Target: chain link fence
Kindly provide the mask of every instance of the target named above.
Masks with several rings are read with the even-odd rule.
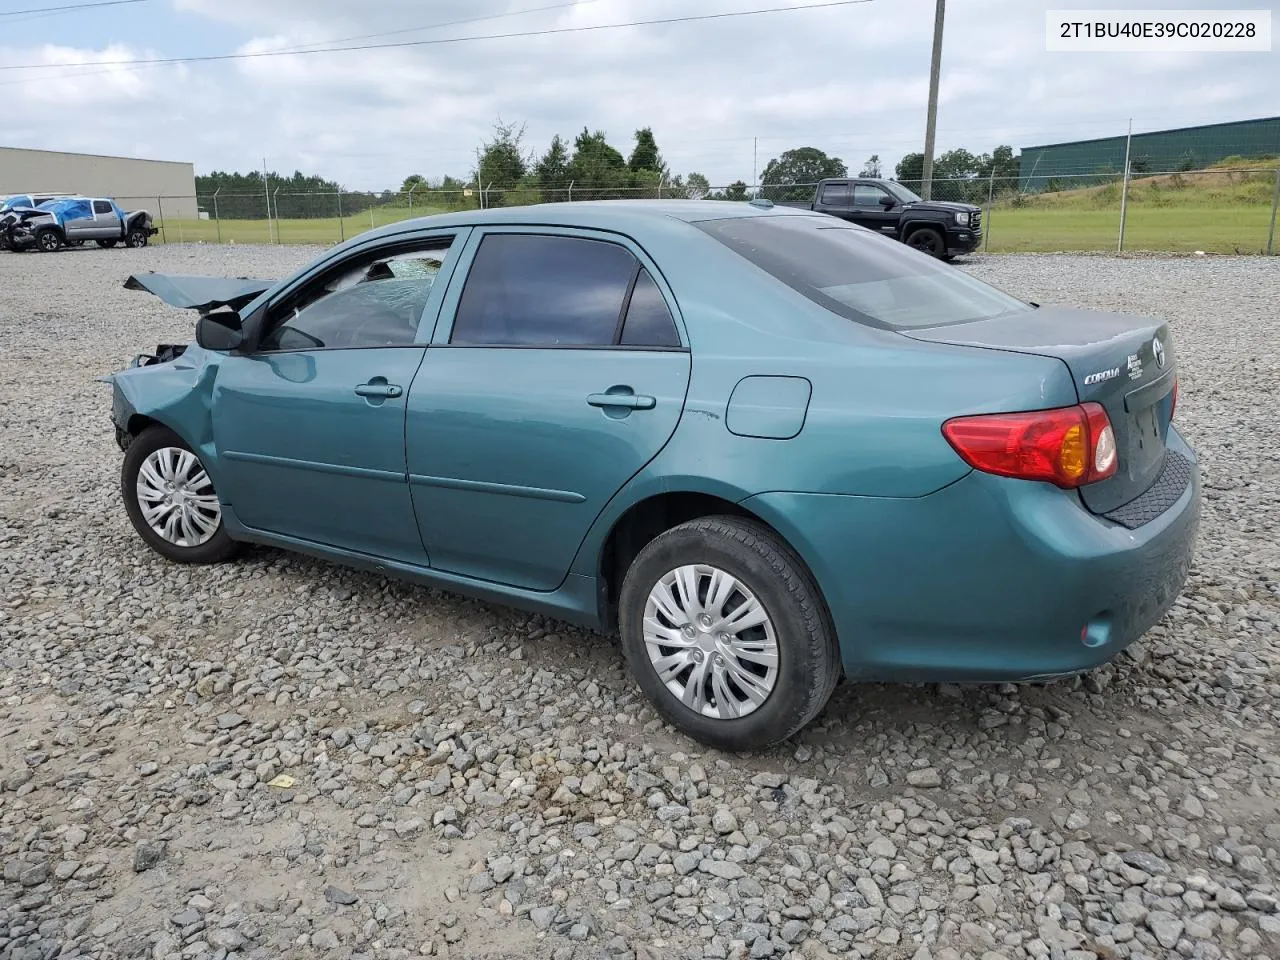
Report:
[[[1030,191],[1019,177],[933,180],[930,199],[972,204],[984,208],[982,249],[989,252],[1134,251],[1277,254],[1277,205],[1280,200],[1280,165],[1269,162],[1194,171],[1145,172],[1128,176],[1110,171],[1055,177]],[[429,214],[530,204],[618,199],[698,199],[701,195],[665,184],[649,187],[600,189],[567,184],[451,189],[422,188],[411,191],[294,193],[268,188],[257,194],[217,192],[193,196],[116,198],[125,209],[148,209],[161,231],[153,241],[164,243],[336,244],[371,229]],[[814,200],[817,184],[747,186],[740,183],[709,189],[713,199],[744,200],[757,195],[781,203],[807,203]],[[907,181],[903,186],[919,193],[921,184]]]

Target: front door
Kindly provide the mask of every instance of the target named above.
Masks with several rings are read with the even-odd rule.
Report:
[[[850,218],[853,222],[886,235],[896,235],[901,214],[901,206],[890,193],[878,185],[860,182],[853,185],[853,211]]]
[[[106,200],[93,200],[94,219],[93,230],[93,239],[108,239],[122,237],[122,221],[111,202]]]
[[[534,590],[552,591],[561,584],[587,531],[610,498],[665,446],[681,415],[690,372],[690,358],[674,318],[673,301],[650,262],[628,241],[554,229],[496,228],[473,235],[463,262],[443,308],[434,340],[410,394],[407,432],[408,466],[414,506],[433,569]]]
[[[423,315],[433,316],[441,292],[433,282],[446,263],[452,235],[405,244],[361,249],[269,305],[259,345],[250,355],[226,357],[218,372],[213,401],[214,437],[222,467],[221,492],[241,522],[252,529],[423,566],[428,561],[417,529],[407,479],[404,437],[407,398],[423,358],[430,330],[420,331]]]

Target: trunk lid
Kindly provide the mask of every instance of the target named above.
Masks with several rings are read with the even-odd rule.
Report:
[[[1107,411],[1116,439],[1119,462],[1115,476],[1079,489],[1084,504],[1096,514],[1112,511],[1145,492],[1157,478],[1163,466],[1167,433],[1172,413],[1176,358],[1167,325],[1159,320],[1060,307],[1044,307],[1032,311],[1008,314],[985,320],[902,332],[913,339],[1058,358],[1070,369],[1080,402],[1098,402]]]

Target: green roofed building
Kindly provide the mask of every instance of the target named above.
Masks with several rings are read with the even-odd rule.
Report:
[[[1202,169],[1230,157],[1258,158],[1280,156],[1280,116],[1133,134],[1130,159],[1134,173],[1159,173]],[[1115,176],[1123,172],[1127,136],[1118,136],[1021,148],[1020,160],[1020,190],[1037,193],[1050,187],[1067,189],[1087,185],[1089,175]]]

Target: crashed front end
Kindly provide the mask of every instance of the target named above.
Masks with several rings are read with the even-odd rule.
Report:
[[[36,241],[36,235],[40,228],[48,226],[58,226],[58,220],[48,212],[32,208],[18,208],[9,210],[0,220],[0,245],[7,249],[18,251],[33,247]]]
[[[127,450],[143,424],[158,422],[177,432],[196,451],[212,453],[208,404],[220,357],[193,344],[160,343],[153,352],[137,354],[125,369],[98,379],[113,386],[111,418],[116,441],[121,450]],[[176,308],[196,310],[201,316],[221,308],[242,309],[274,284],[275,280],[169,275],[148,272],[129,276],[124,284],[126,289],[148,291]]]

